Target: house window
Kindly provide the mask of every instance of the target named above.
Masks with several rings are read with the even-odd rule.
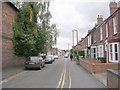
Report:
[[[115,53],[115,59],[117,62],[118,58],[118,45],[116,44],[114,44],[114,49],[115,47],[114,51],[115,49],[114,55]]]
[[[103,37],[102,36],[102,27],[100,27],[100,39],[101,41]]]
[[[108,37],[108,24],[106,24],[106,37]]]
[[[98,48],[98,57],[104,57],[103,46],[104,45],[99,45]]]
[[[113,19],[113,21],[114,33],[115,35],[117,32],[117,20],[116,15]]]
[[[110,44],[110,60],[114,59],[111,57],[113,56],[112,53],[112,44]]]
[[[111,44],[110,45],[110,50],[109,48],[110,52],[109,56],[110,54],[109,58],[110,56],[110,61],[114,62],[118,61],[119,57],[119,53],[118,49],[119,49],[118,45],[120,44],[117,43],[113,43]]]
[[[91,58],[95,59],[96,57],[96,47],[92,47],[91,50]]]

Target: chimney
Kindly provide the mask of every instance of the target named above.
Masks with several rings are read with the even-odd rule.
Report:
[[[103,20],[102,15],[98,15],[97,21],[97,25],[98,25],[102,24]]]
[[[117,9],[118,7],[117,6],[117,2],[116,4],[115,0],[112,0],[109,5],[110,9],[110,15],[114,13]]]

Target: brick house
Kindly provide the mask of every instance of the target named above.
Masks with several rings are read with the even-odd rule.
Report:
[[[87,45],[88,41],[87,43],[88,39],[88,37],[86,36],[85,38],[81,38],[81,39],[78,43],[78,44],[74,46],[74,49],[78,49],[84,51],[85,52],[85,56],[86,58],[88,54],[86,53],[88,53],[87,48],[88,43]]]
[[[105,20],[103,22],[98,28],[98,33],[100,34],[99,37],[100,37],[99,40],[99,45],[100,45],[102,46],[98,46],[98,57],[101,57],[99,58],[104,57],[106,60],[106,62],[118,62],[120,53],[119,50],[119,44],[120,40],[119,40],[120,38],[118,37],[120,33],[120,29],[118,28],[119,24],[118,25],[119,18],[118,20],[120,9],[120,8],[117,7],[117,3],[113,2],[110,2],[109,7],[110,5],[110,16]]]
[[[103,21],[102,15],[98,15],[97,22],[97,23],[93,29],[91,31],[90,29],[87,35],[86,34],[87,39],[87,43],[82,43],[86,41],[85,40],[84,38],[79,44],[81,45],[80,49],[83,49],[84,46],[87,46],[87,56],[91,57],[89,58],[98,59],[102,59],[107,60],[104,62],[118,62],[120,58],[119,55],[120,57],[120,49],[119,51],[120,47],[120,7],[117,7],[117,3],[113,2],[110,2],[109,6],[110,8],[110,15],[107,19]],[[82,46],[83,44],[83,48]]]
[[[58,48],[51,48],[51,54],[54,55],[58,55]]]
[[[107,49],[108,53],[107,51],[108,57],[109,62],[118,62],[120,58],[119,59],[120,53],[119,49],[120,47],[119,48],[120,42],[120,36],[119,38],[120,34],[120,27],[119,29],[120,23],[119,25],[120,19],[120,7],[107,19],[108,21],[108,30],[109,28],[108,33],[108,37],[107,41],[108,45],[108,51]]]
[[[16,66],[23,65],[24,61],[24,58],[23,57],[19,57],[15,55],[14,54],[12,39],[13,35],[13,24],[15,16],[18,11],[18,9],[10,2],[2,2],[2,21],[1,19],[2,23],[2,66],[3,70],[5,68],[13,67]]]

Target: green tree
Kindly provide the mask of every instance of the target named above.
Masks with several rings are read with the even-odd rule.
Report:
[[[14,50],[16,55],[28,56],[33,55],[38,55],[38,53],[43,52],[47,52],[48,46],[54,45],[56,40],[57,34],[57,29],[55,24],[52,24],[50,27],[50,18],[52,17],[48,9],[49,9],[49,3],[47,2],[41,3],[43,2],[37,3],[39,2],[24,2],[19,10],[21,12],[18,12],[15,20],[13,28],[14,28],[13,42],[14,46]]]

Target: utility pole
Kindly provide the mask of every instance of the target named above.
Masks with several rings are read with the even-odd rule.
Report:
[[[77,45],[78,43],[78,30],[77,29],[73,29],[72,31],[73,37],[73,48],[74,46],[74,31],[76,31],[76,35]],[[78,54],[78,49],[77,51],[77,56]]]
[[[77,43],[78,45],[78,31],[79,30],[76,29],[72,30],[73,42],[73,47],[74,45],[74,31],[76,31],[76,35]]]

